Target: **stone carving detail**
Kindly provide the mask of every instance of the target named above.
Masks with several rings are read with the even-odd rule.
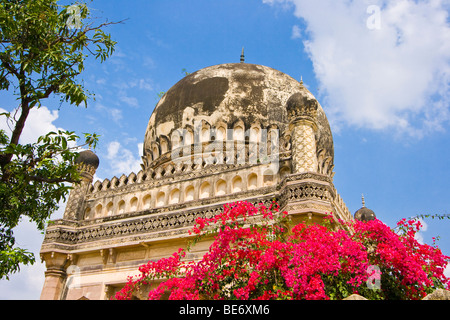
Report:
[[[326,187],[326,186],[318,184],[312,182],[310,183],[304,183],[297,185],[293,186],[289,186],[285,192],[284,196],[284,200],[288,202],[296,202],[300,200],[306,199],[325,200],[330,200],[330,194]]]
[[[123,221],[108,224],[106,223],[94,226],[81,227],[74,229],[66,229],[61,226],[57,228],[52,228],[47,231],[44,243],[78,244],[83,243],[139,234],[147,233],[151,232],[156,234],[161,231],[173,230],[193,226],[196,218],[201,217],[206,218],[210,218],[219,213],[223,210],[223,205],[216,205],[204,209],[200,211],[195,210],[185,211],[180,211],[172,213],[148,216],[145,218],[138,218],[133,220]],[[267,198],[260,201],[254,201],[255,206],[262,202],[270,203],[271,199]]]
[[[335,173],[333,171],[334,167],[333,162],[333,160],[331,156],[327,156],[325,150],[320,150],[318,153],[317,159],[318,163],[318,172],[325,175],[329,176],[333,178]]]
[[[310,124],[304,123],[297,123],[294,128],[293,137],[292,136],[293,142],[292,159],[293,173],[313,172],[317,172],[318,164],[316,153],[316,143],[315,134],[313,128]]]
[[[286,107],[289,118],[291,122],[301,119],[307,118],[311,120],[315,120],[317,116],[317,111],[319,107],[318,101],[311,95],[304,91],[302,91],[294,94],[288,99]]]
[[[69,198],[65,210],[64,215],[64,219],[71,220],[77,220],[82,209],[87,189],[89,187],[90,183],[83,181],[81,183],[74,186],[69,195]]]
[[[158,210],[153,209],[148,211],[148,213],[142,212],[138,216],[133,219],[129,218],[125,221],[119,218],[111,221],[110,223],[103,223],[93,226],[88,223],[81,222],[75,225],[75,228],[65,228],[64,224],[48,230],[45,238],[44,243],[57,243],[73,245],[114,238],[133,236],[141,234],[152,233],[156,236],[161,232],[177,230],[192,227],[197,217],[204,217],[209,218],[219,213],[223,210],[223,205],[211,205],[201,210],[190,210],[184,211],[178,206],[173,207],[175,211],[171,213],[163,212],[171,209],[166,207]],[[327,185],[313,182],[301,182],[303,183],[286,186],[280,195],[268,194],[253,201],[255,205],[262,202],[268,204],[276,197],[282,208],[287,203],[295,203],[304,200],[310,199],[315,200],[330,201],[333,196],[328,189]],[[146,214],[144,218],[141,215]]]
[[[73,185],[73,189],[71,190],[64,214],[64,218],[68,220],[78,220],[82,214],[83,209],[84,205],[84,201],[87,193],[92,183],[93,177],[96,171],[96,167],[88,164],[82,163],[78,163],[78,169],[81,174],[81,181],[78,183]]]

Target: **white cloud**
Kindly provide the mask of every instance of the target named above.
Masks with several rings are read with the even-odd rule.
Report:
[[[123,81],[113,84],[118,89],[118,93],[117,91],[119,101],[120,101],[132,107],[138,107],[139,103],[138,99],[128,92],[131,89],[136,89],[148,91],[152,91],[154,89],[152,83],[150,79],[139,78],[135,78],[128,81]]]
[[[148,91],[152,91],[153,89],[153,85],[152,87],[151,81],[150,81],[146,79],[139,79],[139,89],[147,90]]]
[[[46,134],[51,131],[56,132],[63,129],[56,127],[53,122],[58,119],[59,115],[57,110],[50,110],[44,106],[43,107],[31,109],[20,138],[20,143],[24,144],[33,143],[37,142],[38,137]],[[6,121],[0,121],[0,129],[4,129],[9,136],[12,131],[13,127],[9,127]],[[0,108],[0,113],[8,111]],[[10,115],[14,116],[14,111],[12,111]],[[6,120],[6,117],[1,117],[2,120]],[[16,114],[17,119],[21,114]]]
[[[115,84],[114,85],[118,90],[118,100],[132,107],[136,107],[140,106],[138,100],[134,97],[130,96],[127,91],[131,88],[132,88],[138,85],[138,81],[134,81],[128,82],[123,81]]]
[[[131,97],[124,93],[123,93],[119,95],[119,100],[130,106],[134,107],[138,107],[139,104],[137,99],[135,97]]]
[[[294,25],[292,29],[292,33],[291,38],[294,39],[298,39],[302,37],[301,30],[299,26],[298,25]]]
[[[123,174],[127,175],[132,172],[136,173],[141,170],[140,163],[141,165],[141,160],[140,156],[142,155],[141,151],[144,144],[140,143],[137,146],[139,153],[137,154],[124,147],[118,141],[114,141],[109,143],[107,149],[107,153],[106,157],[109,161],[109,164],[113,175],[119,176]]]
[[[313,64],[315,73],[324,96],[320,97],[330,119],[334,126],[346,125],[376,129],[392,128],[414,135],[421,135],[430,131],[443,129],[444,123],[450,120],[449,104],[450,100],[450,27],[448,20],[448,9],[442,0],[400,0],[396,1],[380,0],[341,1],[331,0],[263,0],[264,3],[272,4],[291,5],[296,16],[302,19],[306,26],[306,34],[303,38],[305,49]]]

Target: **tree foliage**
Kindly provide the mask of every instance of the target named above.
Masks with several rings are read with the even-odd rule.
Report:
[[[355,293],[374,300],[400,300],[419,299],[439,288],[448,288],[450,281],[444,274],[444,269],[450,258],[442,254],[439,248],[418,243],[414,237],[421,225],[417,220],[403,220],[399,222],[402,232],[398,234],[379,220],[364,222],[359,221],[335,223],[331,215],[325,218],[322,224],[299,224],[291,227],[286,212],[280,212],[275,202],[269,208],[263,205],[255,206],[245,201],[224,206],[222,213],[210,219],[198,218],[192,231],[196,236],[195,242],[214,234],[214,241],[201,259],[197,261],[187,259],[188,250],[181,249],[170,257],[150,262],[139,267],[139,275],[130,278],[124,288],[115,295],[114,299],[130,299],[134,296],[139,296],[149,288],[148,299],[160,299],[166,297],[170,299],[244,300],[293,299],[320,300],[341,300]]]
[[[87,101],[92,95],[84,86],[80,76],[85,68],[85,61],[89,56],[104,62],[114,51],[115,43],[103,29],[111,23],[107,22],[96,24],[90,13],[88,6],[84,3],[62,6],[55,0],[0,0],[0,90],[6,90],[17,97],[17,105],[13,111],[2,113],[0,118],[8,124],[10,132],[0,130],[0,279],[7,278],[10,273],[19,270],[19,263],[27,264],[35,262],[33,254],[23,249],[15,248],[15,241],[13,230],[24,216],[37,224],[38,230],[43,230],[46,222],[50,216],[58,207],[58,203],[67,196],[70,188],[67,183],[77,182],[79,178],[75,162],[78,148],[84,146],[95,147],[98,137],[94,134],[84,134],[84,141],[72,131],[50,132],[38,138],[35,143],[22,144],[20,139],[31,109],[41,107],[43,100],[52,96],[59,96],[61,103],[87,106]]]

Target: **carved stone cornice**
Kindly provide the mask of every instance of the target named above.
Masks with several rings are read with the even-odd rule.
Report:
[[[309,203],[326,204],[331,208],[336,196],[334,188],[329,177],[324,175],[311,173],[304,173],[293,175],[288,175],[280,185],[236,193],[225,196],[199,200],[160,208],[84,221],[57,220],[48,227],[41,251],[48,252],[53,250],[74,251],[97,250],[123,245],[127,243],[138,243],[144,241],[155,241],[159,239],[186,236],[193,226],[197,217],[209,218],[221,212],[225,203],[235,202],[239,199],[251,202],[257,205],[261,203],[270,204],[275,198],[283,209],[288,204]]]
[[[183,208],[175,206],[159,209],[160,213],[155,214],[151,214],[151,210],[130,216],[112,217],[107,221],[103,219],[95,221],[85,222],[81,221],[77,223],[69,220],[67,226],[64,220],[60,220],[55,224],[48,227],[44,240],[41,251],[50,251],[56,248],[63,250],[79,250],[93,246],[98,246],[102,241],[106,241],[110,245],[113,243],[120,243],[134,241],[140,241],[159,238],[165,236],[187,234],[195,223],[195,219],[199,217],[210,218],[219,213],[222,212],[224,203],[229,203],[229,200],[224,202],[212,204],[203,203],[203,206],[193,206],[189,208]],[[264,196],[248,200],[256,205],[262,202],[270,203],[273,198],[273,193],[269,193]],[[242,192],[248,196],[254,193],[248,193]],[[170,213],[170,209],[178,209]],[[267,188],[268,191],[274,188]]]

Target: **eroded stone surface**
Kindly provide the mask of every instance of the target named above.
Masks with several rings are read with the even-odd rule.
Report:
[[[174,130],[187,128],[194,125],[194,121],[199,122],[204,121],[211,127],[216,127],[220,124],[225,124],[227,128],[232,129],[237,122],[241,120],[248,130],[253,123],[262,128],[266,128],[272,125],[276,126],[281,132],[285,132],[289,123],[286,108],[287,101],[294,94],[300,92],[315,100],[314,96],[300,83],[291,77],[279,71],[265,66],[242,63],[233,63],[207,67],[185,77],[172,87],[160,100],[150,118],[145,136],[144,147],[144,157],[149,156],[152,152],[154,145],[158,145],[162,135],[170,141]],[[317,112],[317,121],[318,129],[316,133],[317,145],[317,151],[325,150],[327,156],[334,158],[334,152],[332,136],[329,124],[322,108],[319,104]]]

